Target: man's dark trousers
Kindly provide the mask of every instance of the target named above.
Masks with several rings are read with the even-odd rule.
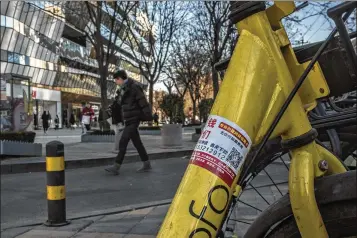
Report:
[[[116,158],[115,163],[120,164],[123,162],[126,152],[129,141],[131,140],[133,144],[137,150],[142,161],[148,161],[148,156],[144,146],[141,140],[138,129],[139,125],[139,122],[135,121],[131,122],[129,122],[125,123],[125,127],[122,134],[121,138],[119,142],[119,152]]]

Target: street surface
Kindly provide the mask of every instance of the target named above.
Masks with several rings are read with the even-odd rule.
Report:
[[[136,173],[136,168],[141,164],[137,163],[125,164],[122,168],[120,176],[111,176],[106,174],[103,167],[67,170],[66,173],[66,186],[67,218],[75,217],[79,213],[96,211],[100,210],[168,199],[172,199],[180,182],[189,161],[187,158],[172,158],[152,161],[153,171],[146,173]],[[47,218],[46,183],[46,173],[38,173],[16,174],[1,175],[1,225],[2,229],[12,226],[17,226],[29,223],[44,222]],[[267,170],[276,183],[283,183],[287,181],[287,169],[282,165],[277,165],[271,164]],[[274,191],[265,186],[272,183],[263,171],[253,182],[254,186],[261,187],[265,194],[270,193],[274,201],[280,198]],[[251,194],[245,200],[246,203],[252,201],[251,195],[258,201],[257,194]]]
[[[111,176],[106,174],[103,167],[69,170],[66,171],[66,188],[67,218],[72,217],[81,212],[87,212],[153,201],[168,199],[172,198],[175,192],[188,163],[188,159],[178,158],[167,159],[152,161],[153,171],[146,173],[136,173],[136,168],[141,164],[135,163],[123,165],[120,176]],[[27,223],[40,222],[44,222],[47,217],[46,184],[46,173],[37,173],[1,175],[1,227],[3,228],[14,224],[19,225]]]

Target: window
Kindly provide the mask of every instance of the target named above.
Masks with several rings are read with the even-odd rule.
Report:
[[[36,23],[38,20],[39,16],[39,12],[37,10],[33,9],[33,11],[34,11],[32,15],[33,15],[32,17],[31,24],[29,25],[31,29],[35,29],[36,25]]]
[[[8,51],[14,51],[16,42],[16,40],[18,37],[18,32],[14,31],[13,32],[11,38],[8,44]]]
[[[38,50],[39,45],[36,43],[34,43],[32,49],[31,56],[32,58],[36,58],[36,54]]]
[[[32,29],[34,29],[38,32],[40,32],[40,28],[44,25],[42,24],[45,24],[44,19],[44,12],[42,11],[40,11],[38,15],[38,17],[35,27]]]
[[[43,50],[43,47],[40,45],[39,44],[37,51],[37,53],[35,57],[37,59],[41,59],[41,55]]]
[[[32,6],[28,4],[25,4],[28,6],[28,10],[25,22],[24,21],[25,25],[30,26],[33,19],[34,13],[35,12],[35,8]]]
[[[18,64],[14,64],[12,69],[12,73],[17,74],[18,74],[19,65]]]
[[[3,73],[1,74],[5,73],[6,68],[7,66],[7,62],[0,62],[0,73]]]
[[[29,39],[26,37],[24,37],[23,43],[20,50],[20,53],[26,55],[27,51],[26,50],[29,43]]]
[[[6,16],[5,19],[5,25],[6,27],[13,28],[14,24],[14,22],[13,18]]]
[[[23,23],[25,23],[27,14],[28,14],[29,10],[29,4],[27,3],[23,3],[23,6],[22,13],[21,13],[19,21]]]
[[[0,30],[1,28],[0,37],[0,42],[2,42],[4,34],[5,34],[5,27],[1,27]]]
[[[7,62],[8,60],[7,51],[3,50],[2,49],[0,55],[1,53],[1,61],[3,61]]]
[[[24,76],[28,76],[30,67],[29,66],[25,66],[23,74]]]
[[[31,77],[33,76],[35,69],[34,67],[29,67],[29,72],[28,76]]]
[[[43,85],[45,85],[47,80],[47,77],[46,77],[48,73],[48,71],[46,70],[42,70],[42,77],[40,83]]]
[[[31,56],[32,51],[34,46],[34,42],[30,39],[28,41],[28,46],[26,51],[26,55]]]
[[[16,7],[17,3],[16,5],[16,1],[10,1],[6,14],[8,16],[13,17],[14,15],[14,14]]]
[[[9,3],[9,1],[1,1],[0,8],[1,6],[1,15],[6,15],[6,11],[8,7]]]
[[[25,66],[23,65],[19,65],[18,74],[23,75],[24,70]]]
[[[22,1],[16,1],[14,15],[14,19],[18,20],[20,19],[20,15],[24,13],[22,11],[23,5],[24,5]]]
[[[38,75],[36,79],[36,83],[40,84],[44,73],[44,70],[43,69],[39,69],[38,74],[36,75]]]
[[[6,69],[5,68],[5,73],[11,73],[12,71],[13,64],[12,63],[8,63]]]
[[[0,25],[2,26],[6,26],[6,17],[3,15],[1,15],[0,18]]]
[[[20,53],[20,51],[24,38],[24,36],[20,34],[18,34],[18,38],[13,40],[16,42],[15,49],[14,51]]]

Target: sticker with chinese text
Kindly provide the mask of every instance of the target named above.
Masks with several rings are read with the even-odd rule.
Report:
[[[193,153],[190,163],[206,169],[218,176],[229,186],[231,186],[235,177],[243,164],[252,143],[250,138],[244,130],[234,123],[222,117],[214,115],[211,115],[209,118]]]

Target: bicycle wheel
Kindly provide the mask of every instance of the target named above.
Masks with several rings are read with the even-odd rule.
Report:
[[[279,139],[269,140],[261,154],[254,163],[249,174],[252,178],[239,197],[232,201],[231,207],[227,213],[227,218],[222,228],[222,231],[219,237],[233,237],[232,234],[238,234],[238,237],[243,236],[257,217],[271,205],[276,202],[288,192],[288,175],[290,160],[290,158],[287,151],[281,148]],[[247,158],[248,160],[255,154],[254,148]]]
[[[356,200],[350,200],[346,201],[342,201],[329,204],[320,207],[320,212],[327,230],[330,238],[349,237],[357,235],[357,229],[356,204]],[[301,236],[297,227],[294,217],[290,215],[290,217],[282,222],[273,229],[266,237],[269,238],[300,238]]]

